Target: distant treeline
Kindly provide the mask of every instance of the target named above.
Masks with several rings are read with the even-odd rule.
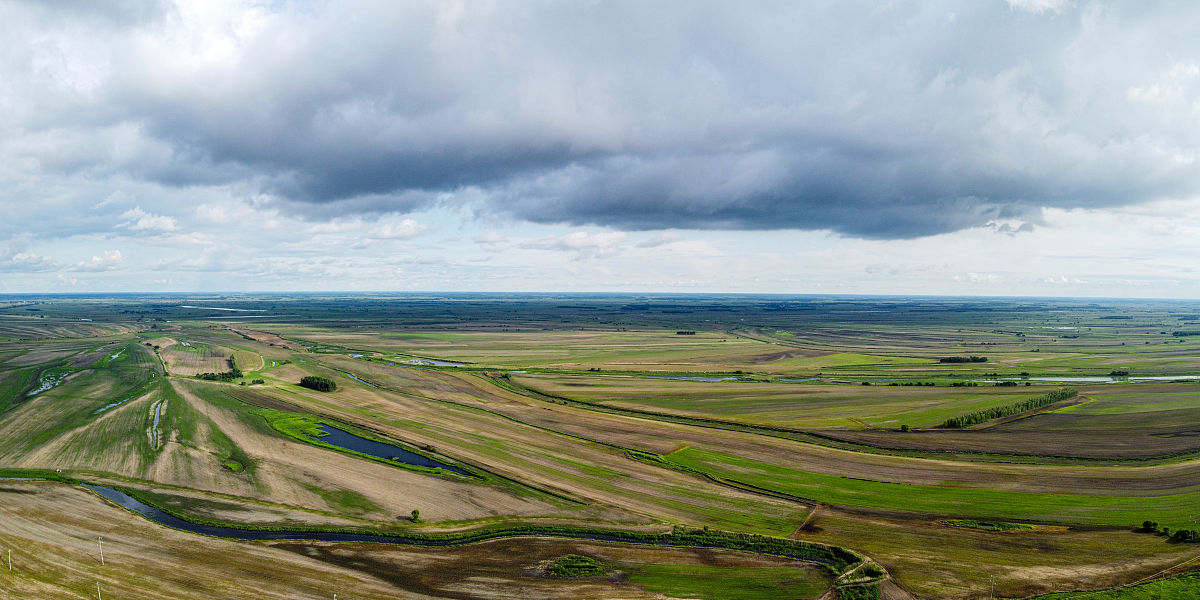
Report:
[[[1007,406],[979,410],[968,414],[948,419],[937,427],[941,428],[961,428],[991,420],[1023,413],[1077,396],[1077,390],[1070,388],[1063,388],[1040,396]]]
[[[978,356],[972,355],[970,356],[956,356],[939,358],[939,363],[984,363],[988,361],[988,358],[984,356]]]
[[[676,331],[676,335],[696,335],[697,332],[692,330],[679,330],[681,331]]]
[[[244,374],[237,366],[234,357],[230,356],[227,360],[230,370],[226,372],[218,373],[209,372],[203,373],[197,376],[201,379],[211,381],[228,381],[241,378]]]
[[[1182,330],[1180,331],[1176,331],[1171,334],[1176,337],[1196,336],[1200,335],[1200,331],[1192,330]]]
[[[324,377],[316,376],[305,376],[300,381],[300,386],[319,391],[328,392],[338,389],[336,383],[332,380]]]

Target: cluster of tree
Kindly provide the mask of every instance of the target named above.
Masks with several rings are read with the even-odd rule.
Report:
[[[952,382],[951,385],[953,387],[978,387],[979,384],[976,382]]]
[[[676,331],[676,335],[696,335],[697,331],[687,330]]]
[[[1159,533],[1167,537],[1174,542],[1200,543],[1200,531],[1189,529],[1182,529],[1173,531],[1168,527],[1160,527],[1157,521],[1147,520],[1142,523],[1141,531],[1151,533]]]
[[[937,427],[944,428],[961,428],[991,420],[1023,413],[1032,410],[1075,397],[1077,393],[1076,389],[1064,388],[1043,395],[1010,405],[979,410],[968,414],[948,419]]]
[[[932,382],[911,382],[899,383],[893,382],[888,384],[891,386],[903,386],[907,387],[912,386],[925,386],[932,387],[936,385]]]
[[[978,356],[973,355],[965,357],[959,356],[943,357],[938,359],[940,363],[983,363],[988,362],[988,358],[984,356]]]
[[[1127,370],[1112,370],[1108,375],[1115,377],[1120,377],[1127,376],[1131,373]]]
[[[1170,538],[1172,541],[1179,542],[1196,543],[1200,542],[1200,532],[1189,529],[1180,529],[1182,530],[1177,530],[1170,534]]]
[[[299,384],[303,387],[324,392],[329,392],[337,389],[336,383],[332,380],[325,377],[315,376],[306,376],[301,379]]]
[[[1180,337],[1195,336],[1200,335],[1200,331],[1190,330],[1180,330],[1172,333],[1172,335],[1176,337]]]

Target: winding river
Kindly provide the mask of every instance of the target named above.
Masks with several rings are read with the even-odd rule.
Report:
[[[433,537],[322,531],[245,529],[196,523],[177,517],[141,501],[119,490],[100,485],[83,483],[81,485],[112,502],[159,524],[182,531],[226,539],[260,541],[286,541],[367,542],[428,547],[449,547],[502,538],[519,537],[548,537],[675,547],[689,547],[742,550],[757,553],[787,557],[826,565],[838,572],[845,572],[853,559],[862,559],[843,549],[819,544],[796,542],[793,551],[763,551],[745,547],[737,537],[724,543],[719,538],[708,541],[692,536],[671,534],[626,534],[579,530],[542,530],[535,528],[516,531],[480,531],[480,535],[461,537]]]

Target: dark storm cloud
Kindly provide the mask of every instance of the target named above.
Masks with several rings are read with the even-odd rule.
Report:
[[[1200,180],[1192,167],[1200,142],[1196,113],[1199,12],[1186,3],[938,2],[858,3],[486,3],[361,1],[234,6],[125,4],[98,26],[85,2],[73,9],[88,14],[56,31],[102,38],[96,48],[64,34],[55,47],[9,52],[7,65],[51,104],[11,101],[21,116],[20,134],[46,143],[21,152],[43,170],[139,180],[178,188],[224,185],[316,218],[411,211],[464,198],[485,211],[537,222],[604,225],[627,229],[825,229],[861,237],[908,239],[1011,219],[1036,223],[1042,207],[1102,207],[1196,194]],[[18,38],[33,43],[48,25],[17,19],[26,29]],[[46,67],[65,76],[45,78]]]

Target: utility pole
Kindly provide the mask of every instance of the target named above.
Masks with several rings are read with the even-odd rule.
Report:
[[[994,576],[989,573],[990,586],[989,599],[994,600]]]
[[[96,582],[96,588],[98,600],[102,600],[99,582]]]
[[[8,552],[8,569],[10,573],[12,571],[11,554],[11,549],[8,549],[7,554]]]
[[[103,552],[102,537],[98,537],[98,539],[100,558],[102,566],[104,566],[104,557]]]

